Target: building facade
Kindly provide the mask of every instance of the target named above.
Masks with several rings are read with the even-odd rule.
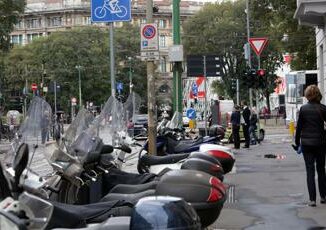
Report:
[[[325,103],[326,91],[326,81],[325,77],[326,69],[326,39],[325,35],[326,29],[326,0],[297,0],[297,9],[294,16],[299,22],[299,24],[304,25],[311,26],[316,28],[316,45],[317,59],[318,81],[318,85],[323,95],[323,103]]]

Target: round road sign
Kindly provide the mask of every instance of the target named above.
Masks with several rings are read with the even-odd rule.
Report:
[[[38,88],[36,83],[32,83],[31,86],[31,87],[33,91],[36,90],[38,89],[36,88]]]
[[[156,28],[152,25],[148,25],[144,26],[144,27],[142,31],[143,36],[147,39],[152,39],[156,34]]]

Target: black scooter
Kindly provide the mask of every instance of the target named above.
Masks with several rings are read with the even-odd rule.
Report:
[[[6,229],[20,229],[18,230],[37,229],[72,228],[83,228],[92,223],[100,223],[99,225],[86,229],[102,229],[103,226],[108,229],[176,229],[201,229],[200,221],[193,208],[180,198],[172,197],[163,197],[157,196],[140,199],[135,206],[128,202],[121,200],[112,201],[86,205],[71,205],[48,201],[35,196],[23,191],[23,188],[20,183],[21,176],[27,165],[29,152],[27,144],[21,144],[18,148],[13,163],[14,177],[5,177],[0,164],[0,195],[8,194],[12,197],[6,197],[0,204],[0,225]],[[160,218],[161,214],[168,218]]]

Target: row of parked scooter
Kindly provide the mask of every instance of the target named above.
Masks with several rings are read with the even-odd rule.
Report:
[[[226,187],[223,183],[224,175],[232,170],[235,160],[230,148],[214,144],[219,141],[217,137],[199,137],[195,139],[184,139],[181,114],[176,113],[170,121],[163,120],[158,126],[157,151],[159,155],[153,156],[147,150],[147,143],[141,145],[127,134],[127,124],[137,112],[136,96],[132,94],[124,104],[112,97],[108,99],[100,114],[96,117],[86,110],[81,109],[62,137],[55,142],[40,146],[42,137],[51,124],[46,119],[51,116],[51,107],[43,98],[35,97],[31,102],[25,119],[1,165],[0,176],[0,229],[97,229],[204,229],[214,223],[218,218],[226,200]],[[41,176],[33,169],[34,159],[38,155],[43,155],[51,167],[51,172]],[[138,158],[137,173],[124,172],[124,165],[136,153]]]

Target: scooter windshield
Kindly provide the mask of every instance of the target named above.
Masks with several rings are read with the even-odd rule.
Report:
[[[12,164],[14,157],[19,146],[23,143],[28,144],[30,153],[29,156],[28,168],[32,170],[40,175],[45,175],[51,172],[51,168],[46,159],[47,155],[47,151],[45,151],[45,145],[49,140],[52,124],[52,110],[50,105],[43,99],[37,96],[35,96],[31,101],[27,112],[24,120],[19,129],[19,130],[11,144],[11,148],[5,158],[5,162],[9,168]]]
[[[70,148],[72,144],[79,136],[82,132],[88,128],[89,128],[90,124],[93,122],[94,118],[93,114],[87,110],[83,108],[81,109],[80,109],[77,115],[69,126],[64,135],[64,137],[61,143],[60,142],[60,147],[61,149]]]
[[[96,117],[90,128],[86,130],[89,136],[93,136],[97,135],[102,139],[104,143],[114,145],[117,137],[117,132],[125,129],[126,125],[126,120],[124,111],[123,104],[114,97],[111,96],[106,102],[99,116]]]
[[[60,144],[53,149],[52,150],[52,155],[50,159],[50,164],[56,161],[67,162],[71,162],[72,158],[74,160],[72,161],[81,163],[79,158],[78,151],[79,150],[74,148],[77,146],[83,149],[85,148],[85,141],[81,141],[80,135],[90,126],[94,119],[93,114],[85,109],[81,108],[78,113],[69,126],[65,132],[64,136],[61,140]],[[79,146],[79,142],[83,143]],[[79,139],[77,143],[75,142]]]
[[[19,206],[25,213],[29,220],[28,230],[29,229],[46,229],[47,224],[48,224],[51,217],[54,209],[53,205],[49,202],[45,200],[31,194],[24,192],[19,196]]]
[[[133,92],[128,97],[125,103],[124,104],[124,115],[126,124],[125,125],[125,130],[130,136],[134,136],[134,126],[136,122],[136,115],[139,114],[139,110],[141,105],[141,99],[139,95]]]
[[[175,111],[173,116],[171,120],[167,123],[166,127],[170,129],[181,129],[183,127],[182,120],[182,113],[181,113],[177,111]]]

